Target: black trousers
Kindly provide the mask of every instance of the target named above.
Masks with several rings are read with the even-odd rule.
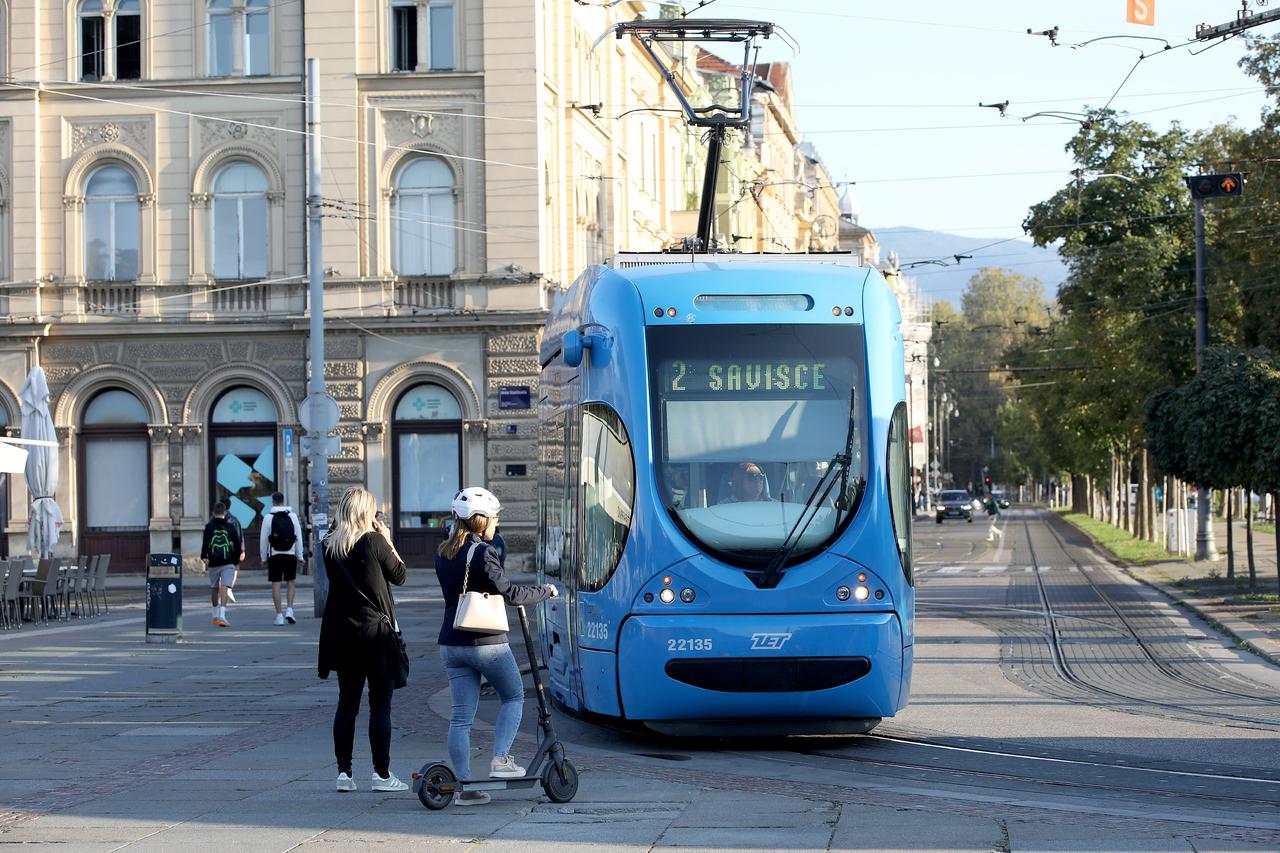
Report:
[[[333,725],[334,748],[339,772],[351,774],[356,720],[365,684],[368,679],[369,715],[368,735],[374,771],[384,778],[389,774],[390,754],[392,684],[375,676],[368,676],[363,669],[338,670],[339,699]]]

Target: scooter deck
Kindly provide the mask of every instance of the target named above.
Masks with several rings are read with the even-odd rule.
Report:
[[[455,783],[457,789],[464,792],[477,791],[489,791],[530,788],[540,784],[541,780],[540,776],[526,776],[518,778],[498,778],[471,780],[463,780]]]

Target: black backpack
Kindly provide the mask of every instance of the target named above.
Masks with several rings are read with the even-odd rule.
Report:
[[[268,540],[272,549],[278,551],[287,551],[293,549],[297,539],[290,512],[273,512],[271,516],[271,525]]]

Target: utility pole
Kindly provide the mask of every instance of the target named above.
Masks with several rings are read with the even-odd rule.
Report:
[[[321,541],[328,527],[328,433],[338,424],[337,402],[326,394],[324,377],[323,239],[322,222],[320,110],[318,59],[307,58],[307,111],[309,256],[308,261],[309,283],[310,338],[308,395],[299,412],[306,435],[302,440],[304,454],[308,460],[311,504],[310,517],[314,615],[322,617],[328,591],[328,579],[324,564]]]
[[[1194,200],[1196,246],[1195,265],[1196,285],[1195,308],[1196,323],[1195,350],[1197,372],[1202,369],[1204,349],[1208,346],[1208,307],[1204,257],[1205,245],[1204,199],[1215,196],[1239,196],[1243,194],[1244,175],[1239,172],[1207,175],[1189,176],[1184,179]],[[1211,513],[1212,489],[1197,483],[1197,526],[1195,560],[1218,560]]]

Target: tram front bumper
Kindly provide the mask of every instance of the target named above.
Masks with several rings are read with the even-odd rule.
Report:
[[[895,612],[844,613],[831,614],[636,616],[625,621],[619,643],[619,683],[624,715],[633,720],[887,717],[895,712],[903,669],[903,637]]]

